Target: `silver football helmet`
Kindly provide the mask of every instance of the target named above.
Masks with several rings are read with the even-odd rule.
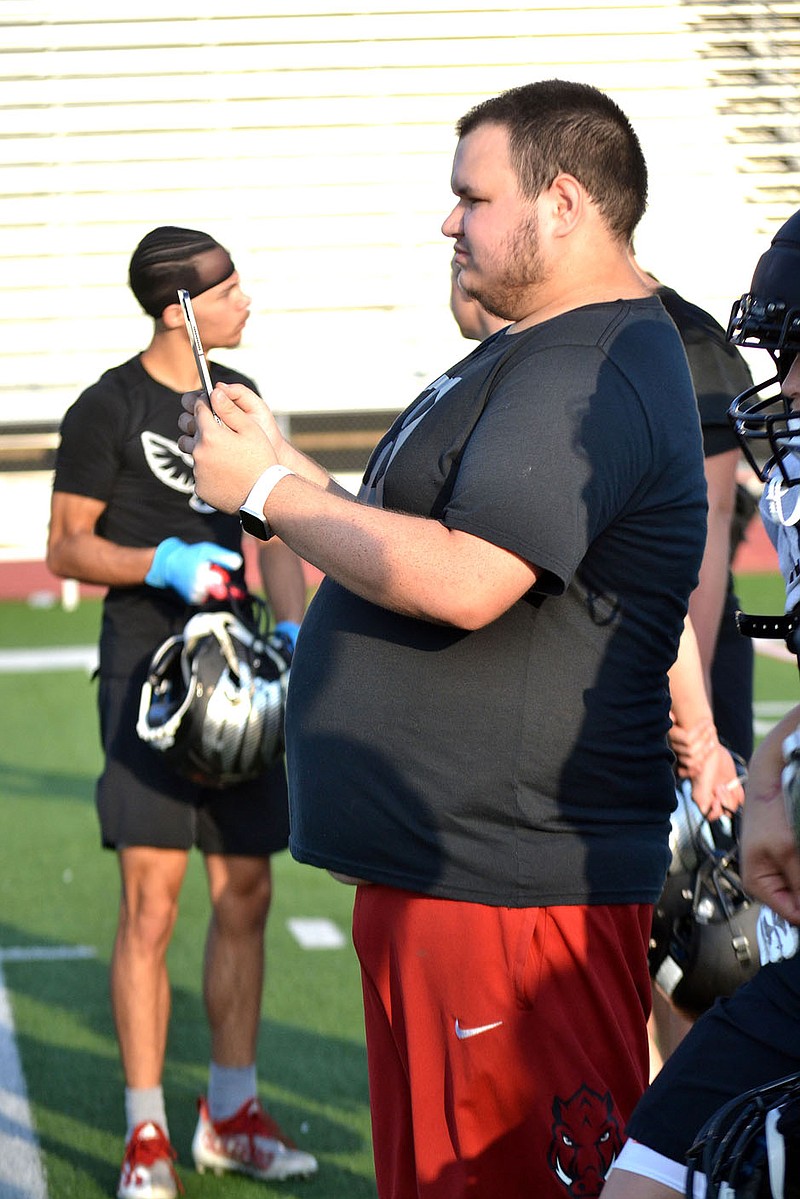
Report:
[[[738,870],[737,816],[709,823],[691,796],[691,785],[686,781],[677,788],[677,806],[672,816],[670,842],[672,859],[664,889],[654,908],[649,953],[649,971],[660,992],[683,1014],[694,1019],[711,1006],[717,997],[729,995],[760,967],[756,928],[761,907],[744,892]]]
[[[155,651],[141,692],[137,731],[139,738],[162,754],[178,773],[204,786],[223,788],[260,775],[277,760],[283,750],[283,721],[291,655],[283,639],[261,634],[257,625],[230,611],[202,612],[191,617],[181,633],[168,639]]]

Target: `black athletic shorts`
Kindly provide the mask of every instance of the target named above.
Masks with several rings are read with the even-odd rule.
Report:
[[[751,1088],[775,1081],[800,1069],[800,953],[764,966],[728,999],[721,999],[698,1020],[686,1038],[673,1053],[637,1105],[626,1129],[628,1135],[664,1156],[682,1163],[702,1125],[723,1105]]]
[[[117,849],[129,846],[186,849],[196,846],[205,853],[263,856],[285,849],[288,843],[288,803],[285,765],[282,757],[266,774],[254,780],[222,790],[201,787],[180,777],[165,763],[159,752],[141,741],[136,731],[140,695],[150,659],[128,678],[101,676],[98,697],[101,739],[105,755],[105,767],[97,783],[96,801],[104,847]]]

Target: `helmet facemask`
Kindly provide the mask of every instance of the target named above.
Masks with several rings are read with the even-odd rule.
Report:
[[[786,487],[800,483],[800,407],[781,389],[795,356],[800,350],[800,210],[780,228],[757,265],[749,292],[734,303],[727,331],[728,340],[739,347],[765,349],[775,363],[775,373],[763,382],[748,389],[735,399],[729,409],[729,415],[745,456],[762,482],[778,475]]]

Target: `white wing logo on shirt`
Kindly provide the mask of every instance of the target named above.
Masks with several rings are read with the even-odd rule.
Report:
[[[150,431],[144,431],[140,436],[146,462],[153,475],[163,484],[190,497],[189,503],[194,510],[207,513],[214,511],[212,507],[206,504],[196,496],[194,489],[193,461],[190,455],[183,452],[178,448],[177,442]]]

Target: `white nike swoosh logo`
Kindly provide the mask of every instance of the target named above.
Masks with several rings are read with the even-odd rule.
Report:
[[[481,1026],[465,1028],[461,1026],[459,1020],[455,1019],[455,1031],[457,1038],[462,1040],[479,1035],[502,1025],[503,1021],[498,1021]]]

